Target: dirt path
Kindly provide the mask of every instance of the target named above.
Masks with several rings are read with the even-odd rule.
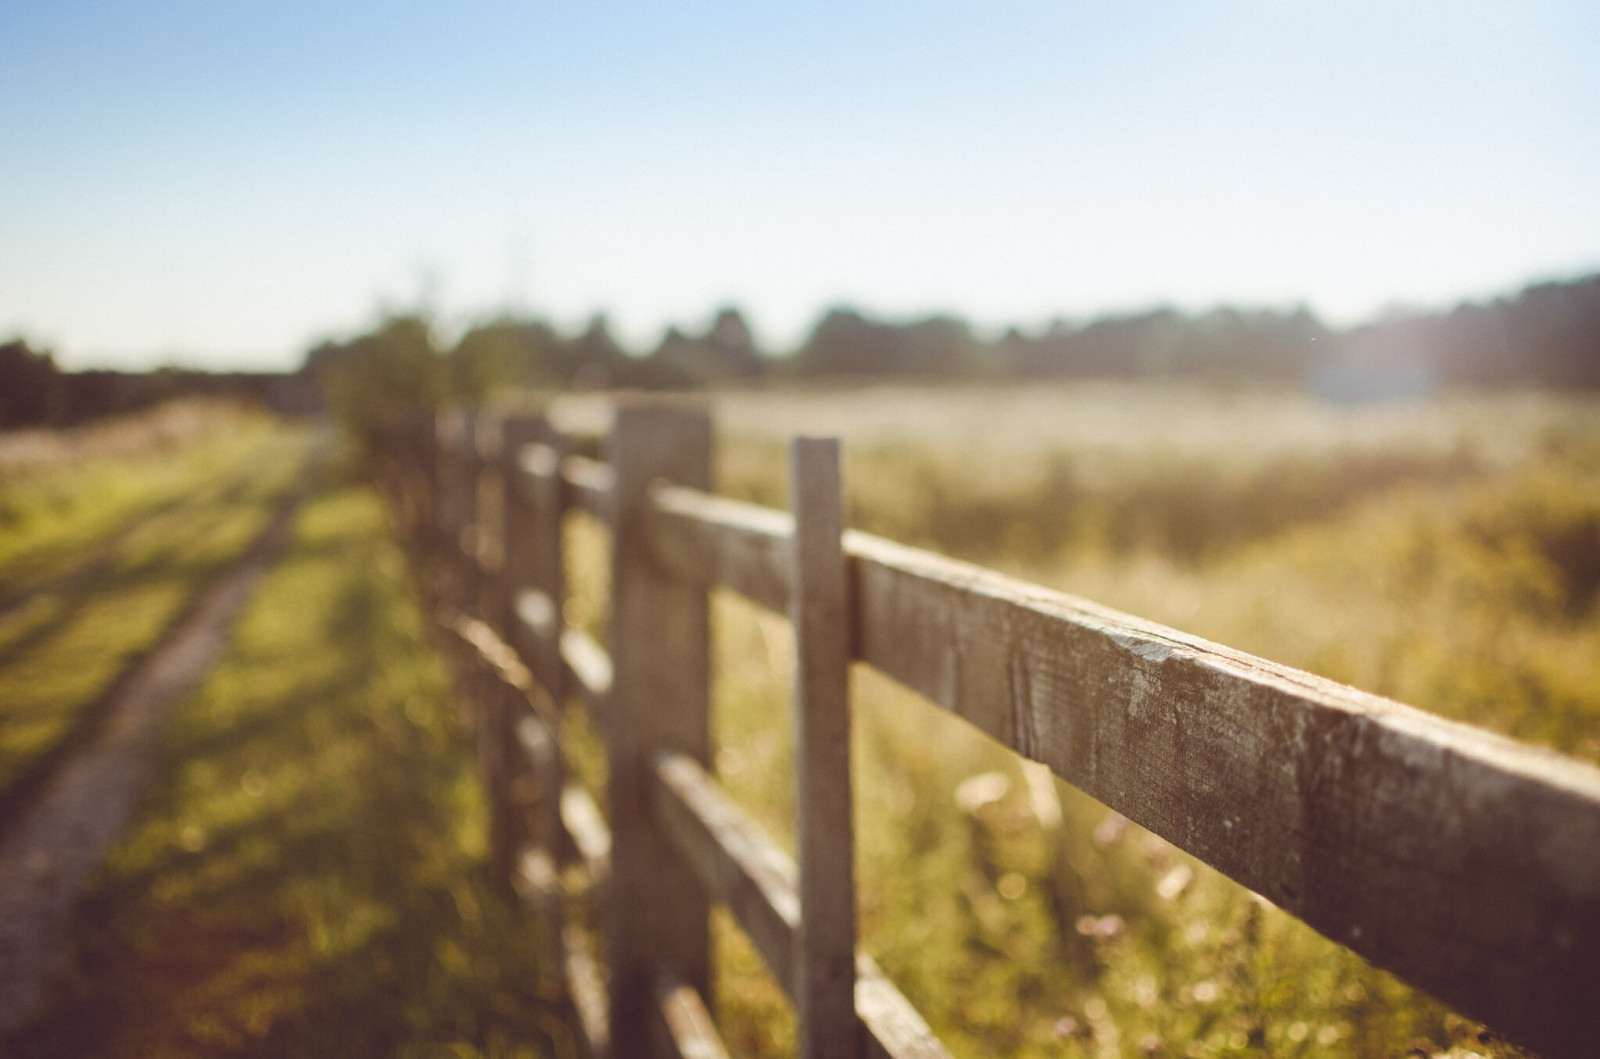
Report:
[[[183,620],[121,686],[100,729],[75,756],[62,763],[0,838],[0,1039],[39,1012],[53,984],[70,966],[73,905],[93,870],[128,823],[149,770],[161,721],[170,708],[201,681],[226,643],[232,625],[257,584],[285,548],[301,493],[297,490],[288,496],[242,560],[208,589]]]

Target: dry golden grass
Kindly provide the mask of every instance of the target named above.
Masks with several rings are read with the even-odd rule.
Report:
[[[907,389],[718,395],[722,491],[782,507],[784,439],[795,433],[843,435],[853,524],[1028,577],[1237,647],[1592,759],[1600,756],[1600,403],[1531,395],[1451,397],[1436,404],[1330,408],[1293,394],[1094,384],[1016,389]],[[856,673],[856,770],[863,940],[959,1055],[1239,1055],[1514,1054],[1516,1049],[1375,969],[1086,797],[1037,773],[955,720],[870,672]],[[719,772],[741,801],[786,843],[790,812],[787,698],[791,647],[784,622],[736,600],[718,597],[715,709]],[[744,1055],[784,1055],[792,1032],[779,994],[736,929],[718,928],[727,1034]]]

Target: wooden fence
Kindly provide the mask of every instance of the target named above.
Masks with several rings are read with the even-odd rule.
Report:
[[[711,496],[713,428],[703,409],[658,403],[619,405],[597,462],[543,418],[447,414],[397,430],[388,449],[388,483],[403,526],[432,565],[440,614],[466,652],[491,803],[494,867],[533,902],[551,973],[560,975],[594,1055],[724,1055],[708,1012],[708,914],[713,900],[731,909],[796,1007],[802,1057],[947,1055],[914,1009],[856,946],[846,672],[853,661],[873,667],[1302,919],[1325,935],[1512,1038],[1550,1055],[1595,1055],[1600,1033],[1600,770],[1065,595],[843,528],[837,442],[805,438],[792,444],[788,514]],[[791,618],[796,636],[795,725],[796,865],[723,791],[710,769],[708,590],[719,585]],[[609,650],[563,621],[562,519],[574,509],[611,527]],[[608,820],[565,769],[561,709],[571,700],[587,703],[605,736]],[[563,908],[562,864],[581,862],[600,893],[605,974]]]

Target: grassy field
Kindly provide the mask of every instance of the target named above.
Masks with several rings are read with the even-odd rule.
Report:
[[[90,720],[112,686],[138,656],[151,647],[211,578],[241,556],[296,478],[304,458],[306,436],[241,412],[214,413],[200,418],[186,436],[175,437],[169,417],[151,416],[144,433],[125,423],[116,435],[125,445],[76,464],[45,460],[33,465],[18,461],[0,484],[0,804],[10,800],[48,758]]]
[[[784,438],[795,432],[844,436],[853,525],[999,568],[1370,690],[1596,761],[1600,753],[1600,404],[1538,396],[1461,397],[1423,406],[1330,407],[1282,394],[1100,385],[1009,390],[906,390],[730,395],[718,399],[722,490],[782,507]],[[959,1055],[1237,1055],[1518,1054],[1509,1045],[1385,975],[1090,799],[1034,771],[886,680],[857,672],[856,771],[863,941]],[[791,645],[785,623],[731,598],[717,600],[719,771],[739,798],[786,843],[791,812],[787,705]],[[785,1055],[793,1029],[746,941],[723,923],[720,995],[737,1050],[749,1055]]]
[[[322,482],[300,514],[291,548],[246,610],[228,656],[169,723],[155,785],[138,824],[101,873],[80,912],[80,974],[57,1009],[7,1054],[127,1056],[572,1055],[572,1042],[554,1008],[533,990],[532,942],[485,882],[484,814],[465,725],[452,710],[442,666],[433,655],[406,565],[392,540],[380,502],[370,488],[336,476]]]
[[[1600,405],[1545,397],[1459,398],[1424,407],[1329,408],[1277,394],[1099,387],[729,395],[718,399],[722,490],[782,507],[784,438],[795,431],[844,435],[853,524],[1038,580],[1226,643],[1596,761],[1600,745]],[[173,719],[147,809],[83,904],[80,973],[58,1010],[17,1045],[25,1055],[569,1054],[569,1031],[534,987],[533,940],[484,883],[484,813],[463,728],[377,496],[335,469],[301,512],[292,549],[252,602],[227,659]],[[885,679],[857,671],[855,741],[862,940],[959,1056],[1519,1054],[1510,1046],[1369,966],[1116,814],[1032,769]],[[249,420],[211,442],[79,469],[60,467],[0,480],[0,682],[0,702],[38,701],[41,717],[84,709],[118,668],[84,645],[124,644],[115,660],[142,649],[214,566],[243,546],[303,455],[301,436]],[[781,842],[789,843],[791,638],[785,621],[722,594],[714,599],[716,764],[725,782]],[[793,1020],[747,941],[719,916],[717,1005],[735,1055],[790,1054]],[[569,620],[599,630],[605,615],[604,534],[579,520],[571,527]],[[161,605],[119,605],[73,640],[100,600],[138,599],[155,585]],[[579,770],[599,777],[592,741]]]

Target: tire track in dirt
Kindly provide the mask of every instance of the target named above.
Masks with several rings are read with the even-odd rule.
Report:
[[[226,645],[231,628],[258,583],[280,557],[290,537],[294,517],[317,462],[315,457],[242,559],[209,588],[156,648],[149,652],[118,689],[98,730],[74,756],[60,763],[17,818],[0,835],[0,1040],[41,1012],[53,986],[70,967],[73,912],[78,895],[107,851],[128,825],[151,766],[162,721],[171,708],[201,681]]]

